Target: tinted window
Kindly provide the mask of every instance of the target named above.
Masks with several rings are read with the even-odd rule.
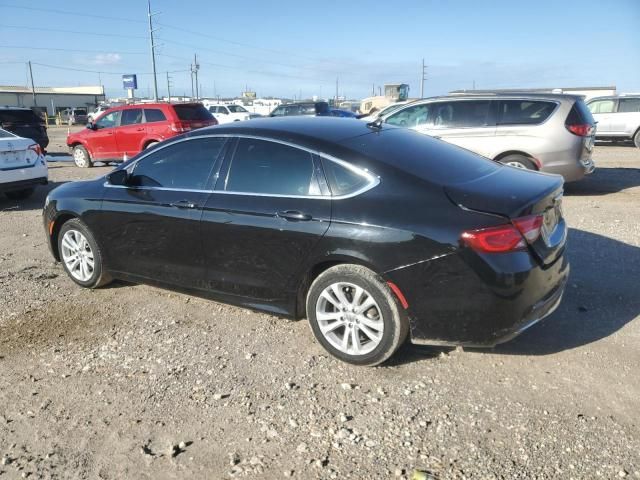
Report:
[[[226,107],[222,106],[218,106],[217,109],[217,113],[226,114],[228,114]]]
[[[417,105],[403,109],[393,114],[387,118],[386,122],[393,125],[412,128],[420,125],[433,124],[433,117],[429,114],[432,110],[431,105]]]
[[[120,126],[142,123],[142,109],[128,109],[122,111],[121,117],[121,121]]]
[[[231,112],[236,113],[242,113],[247,112],[247,110],[240,106],[235,105],[232,105],[228,106],[228,108]]]
[[[521,100],[503,100],[499,102],[499,107],[497,123],[502,125],[525,124],[539,124],[545,121],[551,114],[556,107],[556,103],[545,101]]]
[[[298,115],[301,113],[301,109],[299,105],[289,105],[285,107],[285,115],[290,116],[294,115]]]
[[[625,98],[619,100],[618,112],[640,112],[640,98]]]
[[[270,114],[273,116],[284,116],[285,114],[285,108],[283,107],[278,107]]]
[[[325,159],[322,159],[324,171],[330,186],[332,194],[336,196],[344,195],[352,193],[365,186],[369,182],[365,177],[350,169],[333,161]]]
[[[574,124],[594,124],[595,122],[590,110],[586,105],[583,100],[579,99],[574,104],[565,122],[565,124],[569,125]]]
[[[314,174],[313,160],[309,152],[278,143],[260,140],[241,138],[231,164],[226,185],[226,191],[287,195],[320,195],[320,190]]]
[[[115,127],[117,123],[118,119],[120,115],[120,111],[115,111],[106,114],[97,121],[95,125],[98,129]]]
[[[315,105],[315,110],[317,114],[327,114],[329,111],[329,107],[328,103],[324,102],[320,102],[316,104]]]
[[[489,121],[490,101],[486,100],[478,100],[476,101],[461,101],[437,103],[433,104],[433,109],[434,126],[437,128],[458,128],[479,127],[488,125]]]
[[[600,101],[591,102],[588,107],[591,112],[596,114],[605,113],[613,113],[615,105],[615,100],[602,100]]]
[[[41,120],[30,110],[20,110],[0,109],[0,121],[4,122],[13,123],[40,123]]]
[[[144,113],[146,122],[155,122],[166,121],[166,118],[162,110],[158,109],[144,109]]]
[[[192,104],[174,104],[173,107],[177,115],[180,120],[193,121],[199,121],[210,120],[214,118],[209,111],[201,104],[194,105]]]
[[[209,175],[222,148],[225,140],[221,138],[202,138],[178,142],[163,148],[158,149],[141,160],[136,164],[131,180],[131,185],[136,186],[158,187],[201,190],[206,188]]]

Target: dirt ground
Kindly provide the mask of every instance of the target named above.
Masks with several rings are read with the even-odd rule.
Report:
[[[491,350],[446,350],[405,345],[388,365],[377,368],[356,368],[331,359],[314,340],[305,320],[296,322],[142,285],[117,284],[94,291],[79,289],[52,259],[46,245],[40,212],[48,190],[66,181],[101,176],[111,168],[77,169],[72,163],[50,162],[51,184],[26,201],[0,200],[0,479],[29,478],[113,479],[340,478],[363,479],[410,478],[415,468],[429,473],[422,478],[513,479],[553,479],[640,478],[640,150],[630,146],[598,145],[594,156],[599,169],[582,183],[566,186],[564,209],[571,228],[569,253],[572,265],[570,284],[560,308],[550,317],[511,342]],[[51,153],[63,154],[66,129],[52,129]]]

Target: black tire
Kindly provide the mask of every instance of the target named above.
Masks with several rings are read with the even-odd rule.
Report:
[[[634,143],[637,148],[640,148],[640,128],[635,134],[633,138]]]
[[[15,200],[20,200],[25,199],[29,197],[34,193],[35,189],[36,188],[27,188],[25,189],[17,190],[13,191],[5,192],[6,196],[10,199]]]
[[[408,317],[384,279],[371,270],[363,266],[348,264],[341,264],[328,269],[317,277],[313,282],[307,294],[306,306],[307,316],[312,330],[318,342],[333,356],[345,362],[362,366],[374,366],[382,363],[389,359],[406,340],[409,328]],[[376,347],[370,352],[360,355],[355,355],[344,352],[333,346],[321,331],[316,314],[316,308],[319,304],[322,292],[337,282],[344,282],[363,288],[369,296],[373,298],[379,308],[382,317],[383,329],[382,337]],[[346,336],[346,326],[333,330],[337,332],[341,329]]]
[[[89,229],[81,220],[75,218],[69,220],[62,225],[58,234],[58,250],[63,267],[68,276],[76,283],[81,286],[87,288],[98,288],[107,285],[112,281],[112,277],[103,269],[103,259],[101,251],[92,233]],[[62,243],[65,234],[71,230],[79,232],[85,237],[93,254],[94,267],[90,278],[85,281],[76,278],[70,271],[63,257],[63,250]]]
[[[93,167],[93,163],[89,154],[85,147],[81,145],[76,145],[73,149],[72,153],[75,165],[81,168],[89,168]]]
[[[535,164],[527,157],[523,155],[514,154],[512,155],[508,155],[500,159],[499,162],[505,164],[513,164],[514,167],[519,168],[531,170],[537,170]]]

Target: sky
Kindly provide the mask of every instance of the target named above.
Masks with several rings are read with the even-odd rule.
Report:
[[[412,98],[420,95],[422,58],[427,66],[424,96],[439,95],[457,89],[606,86],[615,85],[619,92],[640,92],[640,0],[537,0],[529,1],[507,0],[407,0],[400,2],[369,0],[245,0],[236,2],[216,0],[152,0],[159,96],[167,94],[167,71],[173,95],[191,94],[190,65],[198,55],[201,96],[237,97],[246,87],[259,95],[293,98],[334,97],[337,79],[339,95],[355,99],[364,97],[385,83],[409,83]],[[108,96],[124,96],[121,74],[138,74],[138,96],[154,94],[146,0],[110,0],[106,2],[66,0],[0,0],[0,85],[28,85],[27,61],[31,61],[35,86],[104,85]]]

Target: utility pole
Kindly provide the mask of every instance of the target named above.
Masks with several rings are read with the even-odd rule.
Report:
[[[427,67],[425,64],[424,57],[422,60],[421,80],[421,85],[420,98],[424,98],[424,83],[427,78],[426,75],[426,71]]]
[[[198,71],[200,67],[200,66],[197,61],[197,56],[198,55],[194,54],[194,62],[191,66],[192,78],[192,98],[194,94],[195,93],[195,98],[197,100],[199,99],[198,80]],[[195,91],[194,93],[194,83],[195,85]]]
[[[33,78],[32,70],[31,61],[28,61],[28,65],[31,82],[32,93],[33,97],[34,106],[37,106],[36,95]]]
[[[168,99],[168,103],[172,102],[171,101],[171,95],[170,91],[171,83],[169,73],[168,71],[166,74],[167,85]]]
[[[150,0],[148,0],[148,16],[149,30],[151,53],[152,69],[153,73],[154,87],[154,99],[157,103],[158,97],[158,91],[156,70],[155,53],[155,46],[153,34],[152,17],[150,2]]]

